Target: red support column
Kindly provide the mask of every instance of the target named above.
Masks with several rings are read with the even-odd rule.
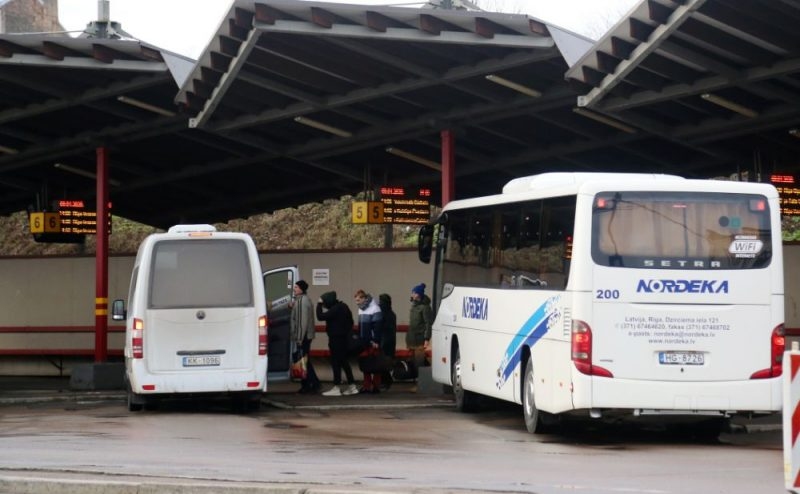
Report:
[[[453,132],[450,130],[441,130],[441,137],[442,161],[442,207],[455,198],[455,187],[454,183],[455,171],[455,141]]]
[[[95,327],[95,363],[105,363],[107,359],[108,305],[108,220],[109,216],[108,171],[108,152],[105,147],[96,148],[96,269]]]

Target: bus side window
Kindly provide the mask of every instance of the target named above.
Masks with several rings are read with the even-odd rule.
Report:
[[[565,289],[568,275],[570,243],[573,235],[576,204],[575,197],[558,197],[544,200],[542,212],[542,237],[540,261],[538,268],[539,276],[546,283],[548,288],[555,289]]]

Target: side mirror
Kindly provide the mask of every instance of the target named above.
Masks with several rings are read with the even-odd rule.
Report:
[[[431,261],[432,252],[434,229],[434,225],[423,225],[420,229],[418,237],[418,255],[421,262],[427,264]]]
[[[119,321],[126,319],[126,312],[123,299],[115,299],[112,304],[112,320]]]

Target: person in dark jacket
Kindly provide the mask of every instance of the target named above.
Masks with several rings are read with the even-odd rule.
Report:
[[[431,300],[425,293],[426,284],[422,283],[413,287],[411,293],[411,305],[409,317],[409,327],[406,336],[406,347],[412,354],[414,360],[417,365],[423,364],[427,350],[429,350],[433,318],[431,304]]]
[[[318,320],[325,322],[331,361],[331,365],[334,383],[332,388],[322,394],[326,396],[336,396],[357,394],[358,390],[348,358],[348,346],[354,323],[352,313],[348,305],[337,299],[336,291],[330,291],[322,294],[316,305],[316,316]],[[341,371],[344,370],[348,385],[345,387],[341,386]]]
[[[376,300],[369,294],[362,290],[357,290],[354,295],[354,301],[358,308],[359,333],[362,341],[367,349],[362,353],[361,358],[374,360],[374,355],[380,355],[380,346],[382,338],[382,312]],[[381,377],[380,373],[364,371],[363,363],[360,359],[360,363],[364,376],[364,381],[360,392],[369,393],[380,393]]]
[[[299,393],[317,393],[321,385],[309,356],[311,344],[315,336],[314,315],[311,301],[307,294],[308,284],[303,280],[298,280],[293,287],[293,298],[290,304],[292,308],[290,324],[291,337],[302,356],[307,356],[307,375],[301,382]]]
[[[396,340],[397,320],[396,315],[392,308],[392,300],[390,295],[384,293],[379,295],[379,306],[382,312],[383,322],[382,337],[380,346],[383,354],[390,358],[393,363],[396,351]],[[393,380],[390,370],[382,374],[382,388],[388,390],[391,386]]]

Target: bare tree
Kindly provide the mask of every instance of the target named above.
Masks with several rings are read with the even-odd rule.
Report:
[[[472,0],[481,10],[484,10],[490,12],[499,12],[520,14],[524,13],[524,6],[528,0]]]
[[[583,25],[575,26],[561,26],[593,39],[598,39],[608,31],[617,21],[625,16],[628,10],[627,6],[610,2],[602,12],[598,12],[592,19]],[[527,14],[536,16],[536,2],[553,1],[553,0],[471,0],[475,5],[482,10],[493,12],[500,12],[518,14]],[[541,19],[546,21],[549,19]]]

